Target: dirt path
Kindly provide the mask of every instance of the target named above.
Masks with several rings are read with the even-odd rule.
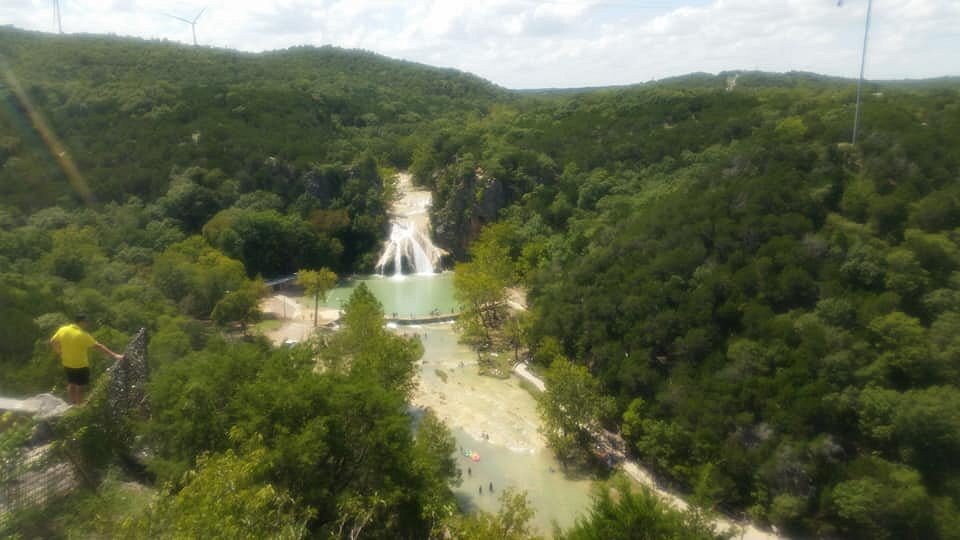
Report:
[[[299,342],[308,339],[312,334],[314,328],[312,311],[299,304],[295,299],[282,294],[275,294],[263,300],[260,307],[262,312],[270,318],[280,321],[280,326],[263,332],[276,346],[291,341]],[[318,325],[322,326],[336,320],[339,316],[339,310],[321,307],[318,312]]]
[[[521,363],[515,365],[513,371],[519,376],[532,384],[540,391],[545,391],[546,387],[544,382],[529,371],[525,364]]]

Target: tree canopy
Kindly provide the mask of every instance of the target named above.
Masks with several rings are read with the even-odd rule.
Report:
[[[958,385],[955,340],[960,239],[957,194],[960,160],[950,149],[960,143],[960,113],[956,81],[923,84],[866,83],[861,142],[848,144],[854,87],[847,81],[799,74],[740,73],[735,91],[726,89],[725,74],[696,76],[627,88],[531,96],[468,125],[444,124],[416,149],[411,167],[417,181],[434,190],[433,222],[443,246],[466,258],[498,239],[497,262],[512,266],[528,293],[531,312],[524,337],[533,358],[546,369],[559,353],[586,371],[617,404],[605,427],[622,431],[633,454],[675,486],[708,499],[711,505],[743,511],[795,534],[870,538],[882,530],[897,536],[946,537],[957,517],[957,468],[943,460],[953,449],[952,415],[933,403],[951,404]],[[915,519],[882,510],[841,517],[833,495],[839,488],[843,504],[863,501],[896,482],[919,503],[937,510]],[[480,291],[482,269],[463,265],[461,283]],[[870,454],[892,465],[867,467],[857,460]],[[556,438],[554,448],[570,449],[570,442]]]
[[[799,536],[863,538],[954,538],[960,527],[958,384],[960,340],[960,93],[955,80],[865,84],[861,141],[848,142],[856,88],[850,81],[803,74],[738,73],[736,89],[727,89],[726,74],[692,76],[623,88],[553,93],[512,93],[469,75],[327,46],[254,54],[103,36],[53,36],[1,28],[0,53],[0,392],[21,395],[62,388],[62,373],[45,343],[56,327],[82,311],[95,323],[97,339],[117,349],[142,326],[151,332],[153,417],[138,434],[156,448],[149,468],[171,486],[156,507],[170,531],[209,530],[191,505],[223,498],[223,512],[264,511],[270,523],[321,535],[423,538],[454,525],[448,434],[429,416],[415,433],[406,406],[421,345],[384,331],[382,308],[367,288],[357,287],[335,336],[277,351],[259,338],[226,338],[211,323],[254,322],[259,278],[314,267],[341,274],[371,270],[386,232],[395,170],[405,168],[435,196],[430,211],[436,240],[460,262],[456,280],[468,330],[487,339],[497,327],[525,345],[553,382],[543,408],[556,448],[595,424],[623,433],[631,453],[673,486],[714,507],[743,513]],[[642,523],[677,527],[685,518],[661,517],[647,500],[601,499],[590,521],[569,533],[583,539]],[[504,515],[460,524],[480,534],[526,536],[523,497],[514,495]],[[527,288],[530,313],[506,326],[505,288],[516,283]],[[192,479],[231,478],[246,501]],[[94,359],[94,377],[106,367]]]

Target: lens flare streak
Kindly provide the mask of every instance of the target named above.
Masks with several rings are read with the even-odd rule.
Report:
[[[66,148],[51,128],[39,109],[34,106],[20,84],[15,74],[4,59],[0,56],[0,77],[22,108],[27,114],[35,129],[66,176],[71,186],[77,194],[86,204],[91,205],[96,201],[92,192]]]

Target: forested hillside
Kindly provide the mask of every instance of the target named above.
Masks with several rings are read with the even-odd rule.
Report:
[[[150,200],[166,193],[172,170],[194,166],[220,170],[238,182],[241,191],[265,189],[296,197],[295,181],[315,163],[349,163],[366,150],[386,158],[396,165],[403,165],[410,154],[403,141],[423,119],[451,113],[483,112],[492,99],[505,94],[488,83],[467,74],[388,59],[374,54],[340,49],[303,47],[255,55],[215,49],[194,49],[173,44],[96,36],[59,37],[5,29],[0,32],[0,52],[6,64],[5,77],[15,76],[30,102],[43,113],[85,175],[96,198],[103,201],[123,200],[132,194]],[[31,208],[43,207],[67,193],[43,147],[28,140],[5,140],[2,158],[18,157],[17,170],[4,166],[3,197]],[[11,93],[12,80],[5,80],[4,100],[8,114],[24,106]],[[13,134],[16,120],[5,114],[3,131]],[[31,178],[31,183],[11,182],[19,176]],[[290,170],[284,175],[271,170],[271,166]]]
[[[243,538],[360,535],[384,538],[424,538],[455,526],[453,440],[444,425],[428,413],[413,431],[406,407],[420,345],[383,330],[381,306],[369,292],[359,291],[345,308],[344,329],[332,340],[291,350],[236,331],[257,318],[263,277],[305,268],[361,269],[385,236],[393,167],[404,165],[406,141],[429,116],[479,114],[500,91],[474,77],[339,49],[300,49],[256,55],[95,36],[49,36],[4,29],[0,33],[0,321],[0,394],[13,397],[63,389],[62,367],[47,343],[54,330],[79,312],[88,315],[98,340],[119,351],[138,328],[148,328],[152,377],[147,390],[155,414],[134,428],[139,448],[149,447],[146,475],[153,487],[130,491],[118,456],[134,452],[113,435],[119,429],[101,392],[56,427],[85,465],[85,481],[98,486],[43,510],[43,516],[5,514],[0,533],[16,537]],[[31,437],[13,417],[0,416],[0,452],[5,490],[12,456]],[[93,381],[107,366],[93,353]]]
[[[411,152],[403,150],[428,117],[480,114],[501,91],[470,75],[391,60],[360,51],[303,48],[258,55],[101,36],[52,36],[0,28],[0,308],[4,323],[0,359],[11,363],[0,380],[0,390],[17,392],[50,387],[57,369],[44,342],[52,330],[69,315],[83,311],[102,326],[101,337],[116,345],[142,325],[153,331],[156,348],[171,331],[170,357],[204,345],[204,329],[189,320],[210,318],[218,304],[233,305],[257,291],[254,278],[292,272],[300,268],[328,267],[340,272],[368,269],[387,230],[386,207],[392,195],[391,167],[402,166]]]
[[[133,198],[151,205],[153,222],[168,218],[186,233],[197,233],[220,210],[233,209],[216,222],[213,242],[246,263],[250,274],[273,275],[294,270],[293,259],[343,270],[363,269],[386,228],[385,203],[390,193],[377,168],[406,166],[417,131],[429,118],[481,114],[505,92],[471,75],[388,59],[369,53],[331,48],[297,48],[254,56],[226,50],[188,48],[172,44],[96,36],[58,37],[5,29],[0,30],[2,73],[0,134],[0,204],[26,212],[58,204],[68,209],[79,204],[126,203]],[[280,247],[254,261],[248,256],[262,246],[237,245],[220,234],[225,227],[245,237],[250,229]],[[309,246],[306,254],[293,253],[293,245]]]
[[[524,348],[549,371],[593,378],[604,396],[601,422],[624,436],[633,455],[702,505],[749,516],[803,538],[958,538],[960,488],[960,164],[960,90],[955,80],[866,84],[860,141],[849,144],[855,88],[850,81],[800,74],[698,74],[639,86],[581,91],[513,93],[469,75],[333,48],[300,48],[256,54],[98,36],[51,36],[2,28],[0,40],[0,393],[20,396],[60,388],[63,374],[46,341],[57,327],[79,312],[96,322],[98,340],[118,349],[138,328],[148,327],[154,376],[148,390],[158,412],[136,432],[153,450],[148,468],[162,487],[149,506],[101,517],[92,498],[59,509],[55,521],[33,520],[36,536],[88,534],[175,537],[229,531],[283,531],[283,537],[364,535],[379,538],[528,536],[524,497],[505,491],[502,515],[460,516],[449,486],[458,479],[448,430],[428,414],[415,434],[405,409],[419,345],[382,331],[382,309],[367,290],[354,295],[337,338],[283,351],[242,333],[256,318],[264,277],[325,266],[341,274],[369,271],[384,237],[395,170],[408,167],[418,183],[434,191],[434,236],[462,262],[474,255],[473,283],[507,282],[527,287],[531,311],[511,330],[516,355]],[[702,520],[664,510],[648,496],[612,496],[608,489],[568,537],[597,537],[641,523],[686,539],[716,537]],[[99,497],[126,499],[109,476]],[[95,402],[76,421],[97,423]],[[95,441],[97,429],[78,431],[80,442]]]
[[[960,94],[955,83],[867,85],[860,142],[850,145],[853,85],[804,75],[740,74],[734,87],[731,74],[565,96],[542,95],[465,128],[437,134],[415,153],[414,171],[438,193],[437,227],[451,229],[461,251],[485,222],[502,221],[480,234],[485,253],[509,253],[520,281],[528,284],[533,311],[526,337],[542,362],[560,353],[589,368],[618,406],[605,423],[622,431],[635,455],[677,485],[725,509],[745,511],[795,534],[860,538],[954,538],[958,530],[960,405],[960,179]]]

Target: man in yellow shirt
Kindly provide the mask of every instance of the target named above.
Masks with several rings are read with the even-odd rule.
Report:
[[[90,372],[87,352],[90,347],[95,347],[118,361],[122,360],[123,356],[114,352],[94,339],[87,331],[88,323],[86,316],[78,314],[74,319],[74,323],[60,327],[50,341],[52,348],[60,356],[66,373],[68,394],[71,404],[78,405],[82,403],[84,388],[89,384]]]

